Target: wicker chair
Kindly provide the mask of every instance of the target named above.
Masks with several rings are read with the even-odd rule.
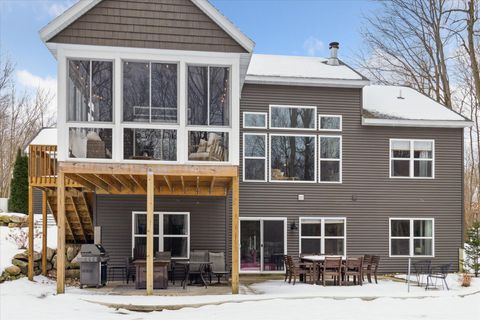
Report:
[[[341,285],[342,283],[341,279],[342,275],[342,258],[340,257],[326,257],[323,264],[320,269],[321,269],[321,273],[323,286],[327,285],[326,284],[326,276],[332,276],[334,280],[334,284],[337,285],[337,284]]]

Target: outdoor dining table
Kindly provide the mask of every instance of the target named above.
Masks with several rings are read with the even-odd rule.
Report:
[[[313,277],[315,279],[314,284],[318,281],[318,278],[317,269],[320,269],[320,267],[323,263],[325,259],[328,256],[322,255],[306,255],[300,257],[300,260],[304,262],[310,262],[314,264]],[[342,256],[342,264],[345,264],[346,260],[346,258]]]
[[[186,284],[189,278],[190,272],[190,266],[193,265],[199,265],[200,275],[201,280],[206,289],[207,287],[207,282],[205,278],[205,272],[212,263],[213,262],[205,261],[190,261],[183,260],[179,261],[176,261],[176,265],[180,265],[184,267],[184,278],[182,281],[182,285],[184,290],[186,288]]]

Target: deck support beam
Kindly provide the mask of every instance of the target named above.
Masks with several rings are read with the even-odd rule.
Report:
[[[232,178],[232,260],[232,267],[231,284],[232,294],[239,294],[239,180],[238,176]]]
[[[42,193],[42,262],[41,260],[42,268],[42,274],[46,276],[47,274],[47,231],[48,233],[47,224],[47,192],[43,190]]]
[[[154,264],[153,266],[154,246],[154,236],[153,238],[154,230],[154,192],[155,194],[154,185],[154,175],[150,169],[147,173],[147,235],[146,258],[146,295],[153,295],[153,272]]]
[[[28,247],[28,279],[33,282],[34,270],[34,223],[33,200],[33,187],[29,184],[28,191]]]
[[[65,231],[66,226],[65,205],[65,176],[63,172],[59,169],[57,179],[57,256],[57,271],[56,269],[57,277],[57,294],[63,294],[65,291],[65,254],[66,250],[65,245]]]

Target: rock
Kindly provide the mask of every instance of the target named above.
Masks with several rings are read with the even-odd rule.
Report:
[[[52,248],[47,247],[46,254],[48,262],[49,260],[50,262],[55,254],[56,254],[56,250],[54,249],[50,249]]]
[[[49,271],[53,269],[53,264],[51,262],[47,262],[47,271]]]
[[[28,262],[28,253],[29,252],[25,251],[24,252],[16,254],[13,258],[14,259],[21,260],[27,262]]]
[[[33,255],[34,259],[34,261],[40,261],[42,257],[41,253],[34,251]]]
[[[11,276],[15,276],[20,274],[21,272],[21,270],[18,266],[14,265],[13,265],[6,268],[5,267],[5,272],[9,274]]]
[[[27,220],[27,215],[23,216],[18,216],[14,215],[9,217],[10,218],[10,222],[18,224],[22,224],[26,222]]]
[[[78,269],[80,268],[80,264],[77,262],[78,263],[67,262],[66,264],[66,268],[69,269]]]
[[[82,257],[81,256],[81,254],[79,251],[78,253],[75,257],[75,258],[70,261],[73,263],[78,263],[78,258]]]
[[[8,224],[10,221],[10,217],[5,215],[0,215],[0,222],[6,225],[8,225]]]
[[[56,255],[52,258],[51,262],[53,266],[53,269],[56,269],[57,267],[57,255]]]
[[[8,224],[9,229],[10,228],[14,228],[18,227],[18,224],[16,223],[11,222],[9,223]]]
[[[80,270],[78,269],[67,269],[69,270],[65,270],[65,276],[66,278],[75,279],[79,279],[80,277]]]
[[[16,259],[12,259],[12,264],[20,268],[22,274],[27,274],[28,270],[28,263],[24,261]]]
[[[72,261],[77,255],[79,251],[79,248],[71,246],[70,246],[67,248],[66,257],[68,261]]]

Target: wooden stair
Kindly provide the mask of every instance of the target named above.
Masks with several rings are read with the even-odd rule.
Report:
[[[65,204],[66,226],[66,242],[75,244],[88,243],[92,243],[94,239],[94,235],[93,216],[91,208],[92,198],[92,194],[86,193],[73,188],[67,188],[65,192]],[[58,221],[57,216],[57,195],[56,190],[49,190],[47,194],[47,202],[56,221]]]

